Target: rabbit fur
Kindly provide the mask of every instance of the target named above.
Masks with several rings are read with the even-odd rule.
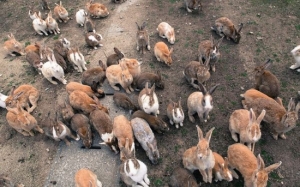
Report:
[[[53,19],[51,10],[48,14],[48,16],[45,21],[46,21],[47,26],[47,30],[52,34],[53,33],[56,35],[60,33],[60,28],[59,30],[58,24],[55,19]]]
[[[96,85],[92,87],[94,87],[93,90],[90,86],[81,84],[82,83],[75,82],[71,82],[66,85],[66,89],[69,94],[72,92],[76,90],[79,90],[84,92],[89,96],[92,98],[94,96],[99,97],[97,98],[101,98],[105,96],[105,94],[103,90],[95,88],[96,87],[98,86]]]
[[[46,0],[41,0],[40,3],[42,10],[50,10],[48,3]]]
[[[82,73],[82,77],[81,80],[82,84],[90,86],[94,85],[96,83],[97,86],[102,86],[104,81],[106,78],[106,69],[102,61],[100,59],[99,61],[99,67],[95,67],[88,69]]]
[[[78,24],[82,27],[84,26],[86,18],[88,17],[87,12],[83,9],[79,9],[76,13],[76,20],[77,24]]]
[[[192,61],[187,64],[183,72],[184,75],[186,79],[194,88],[199,89],[200,89],[199,83],[200,84],[206,85],[206,81],[208,81],[210,77],[209,67],[208,66],[210,59],[209,57],[208,60],[203,64],[201,63],[196,61]]]
[[[5,108],[6,108],[6,103],[5,102],[8,97],[9,96],[3,95],[5,94],[0,93],[0,107]]]
[[[34,19],[32,23],[33,25],[34,30],[38,33],[36,34],[48,36],[47,30],[48,32],[47,26],[47,22],[44,20],[38,15],[35,15],[38,17]]]
[[[65,122],[69,124],[69,123],[71,119],[74,115],[75,114],[73,109],[71,105],[69,104],[67,100],[65,100],[63,105],[60,105],[60,109],[62,118],[64,121]]]
[[[27,63],[28,61],[30,65],[34,68],[39,71],[39,74],[41,74],[41,69],[43,65],[43,63],[41,59],[40,60],[40,56],[35,52],[31,51],[26,53],[26,58],[25,56]]]
[[[102,185],[101,181],[99,181],[95,173],[94,173],[90,170],[86,168],[82,168],[76,172],[75,177],[75,183],[76,187],[102,187]]]
[[[209,145],[212,133],[215,128],[214,127],[209,130],[204,138],[202,131],[198,125],[197,124],[197,128],[199,141],[197,145],[190,148],[185,151],[182,158],[184,167],[192,172],[196,171],[194,170],[199,170],[202,176],[204,182],[207,183],[207,182],[212,183],[212,170],[215,164],[215,159],[212,153],[212,151],[209,147]]]
[[[69,49],[68,54],[68,58],[69,62],[71,62],[75,70],[76,70],[81,73],[86,70],[87,70],[86,65],[85,67],[86,63],[86,62],[83,55],[82,54],[79,50],[78,46],[77,48],[73,48]]]
[[[153,132],[150,127],[148,123],[144,119],[137,117],[132,119],[131,120],[131,124],[135,138],[140,144],[145,151],[148,157],[152,164],[158,164],[158,159],[160,158],[159,151],[157,147],[157,142]]]
[[[129,71],[133,78],[133,82],[141,73],[141,65],[142,63],[135,59],[123,58],[122,58],[119,63],[119,64],[124,65],[126,65]]]
[[[41,17],[41,12],[40,11],[36,12],[38,11],[29,10],[29,14],[28,12],[29,17],[33,20],[39,17]]]
[[[300,72],[300,69],[297,69],[298,68],[300,67],[300,45],[296,46],[291,52],[291,53],[295,61],[295,64],[291,66],[290,65],[290,69],[295,70],[296,68],[298,72]]]
[[[247,187],[259,186],[260,187],[266,187],[267,185],[268,178],[268,174],[279,167],[282,163],[281,161],[279,162],[266,167],[265,166],[264,162],[259,153],[258,157],[256,157],[245,145],[238,143],[236,143],[229,146],[228,149],[227,153],[228,157],[229,165],[232,171],[235,178],[238,178],[237,172],[236,174],[233,169],[237,169],[240,172],[244,179],[244,186]]]
[[[124,53],[121,52],[118,48],[114,47],[113,49],[114,49],[115,54],[110,55],[107,57],[106,66],[109,67],[111,65],[119,64],[120,60],[125,57]]]
[[[98,3],[94,3],[94,0],[89,0],[91,1],[87,2],[85,7],[88,12],[89,15],[93,18],[103,18],[108,16],[109,14],[109,12],[106,6],[102,4]]]
[[[39,42],[35,42],[34,44],[31,44],[25,47],[25,53],[32,52],[34,52],[38,54],[39,55],[40,50],[41,46]]]
[[[243,109],[235,110],[231,115],[229,121],[229,129],[231,133],[231,137],[233,138],[235,142],[238,142],[238,138],[237,134],[239,134],[240,142],[241,143],[243,144],[246,143],[248,147],[253,153],[255,144],[261,137],[261,135],[260,124],[264,117],[266,113],[267,112],[263,109],[260,114],[257,118],[251,107],[250,111]]]
[[[196,180],[193,174],[188,170],[184,168],[178,167],[174,169],[172,174],[170,178],[169,187],[197,187],[200,185],[198,185]]]
[[[232,172],[229,170],[228,165],[228,158],[225,157],[225,161],[224,158],[222,156],[215,152],[213,152],[213,153],[215,160],[215,164],[213,168],[213,172],[214,178],[216,182],[221,181],[224,179],[229,182],[233,180]]]
[[[4,49],[5,53],[12,56],[16,56],[17,55],[13,53],[17,53],[21,55],[25,55],[23,47],[20,42],[17,41],[12,33],[11,33],[6,36],[8,36],[8,40],[4,42]]]
[[[184,0],[186,8],[188,12],[192,12],[194,10],[202,10],[202,7],[201,0]]]
[[[86,17],[85,20],[84,24],[85,32],[87,33],[91,32],[96,33],[95,26],[94,22],[88,17]],[[101,39],[104,39],[102,37],[101,35]]]
[[[139,91],[144,88],[146,83],[148,82],[149,86],[151,86],[155,84],[156,88],[160,89],[164,89],[164,83],[162,79],[160,71],[158,70],[156,74],[154,73],[144,72],[137,77],[134,81],[133,86],[134,84],[134,89],[137,91]]]
[[[200,92],[194,92],[191,94],[189,96],[187,100],[188,113],[189,119],[192,123],[195,123],[195,118],[192,116],[196,113],[198,114],[198,118],[199,116],[201,122],[204,120],[206,123],[209,118],[209,112],[213,109],[212,94],[215,90],[219,84],[218,84],[213,87],[207,92],[206,88],[201,84],[200,85],[202,91]]]
[[[156,117],[159,113],[159,104],[157,96],[155,92],[155,85],[154,83],[150,90],[148,87],[148,82],[147,82],[144,89],[140,91],[138,98],[138,102],[140,109],[141,109],[148,114],[154,114]]]
[[[71,124],[71,129],[76,132],[77,136],[81,138],[84,146],[86,147],[84,148],[91,148],[92,144],[92,133],[89,122],[89,118],[83,114],[76,114],[72,116],[70,124]],[[78,139],[79,141],[79,138]]]
[[[61,0],[59,4],[55,3],[56,6],[54,8],[54,16],[56,19],[57,20],[60,22],[62,22],[66,23],[70,18],[68,16],[68,12],[63,6]]]
[[[150,41],[149,37],[148,32],[146,29],[145,31],[146,23],[145,21],[140,27],[137,22],[136,23],[138,30],[136,34],[137,46],[137,51],[143,50],[142,51],[143,55],[145,53],[144,48],[147,48],[150,52],[151,47],[150,46]]]
[[[113,99],[114,102],[116,106],[120,107],[126,110],[129,110],[130,115],[133,111],[134,112],[139,109],[138,108],[132,101],[125,93],[118,92],[114,92]]]
[[[97,49],[97,45],[99,47],[101,47],[104,45],[99,42],[103,39],[103,38],[101,34],[98,34],[93,32],[89,32],[85,34],[85,40],[88,46],[93,47],[91,48]]]
[[[173,51],[173,48],[172,48],[169,50],[167,45],[163,42],[157,42],[154,47],[154,53],[157,60],[157,61],[162,62],[163,62],[170,67],[173,62],[171,55]]]
[[[175,35],[174,28],[170,26],[167,22],[162,22],[158,25],[157,29],[159,36],[163,38],[167,38],[167,39],[170,44],[174,44],[175,42]]]
[[[179,128],[179,124],[181,127],[183,126],[184,116],[185,118],[184,113],[182,109],[181,102],[181,97],[177,103],[170,100],[170,101],[167,107],[167,115],[169,119],[169,121],[171,125],[175,124],[175,127],[178,128]]]

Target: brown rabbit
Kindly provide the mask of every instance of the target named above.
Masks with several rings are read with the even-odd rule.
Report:
[[[202,10],[202,7],[201,0],[184,0],[186,8],[188,12],[192,12],[194,10]]]
[[[46,0],[41,0],[40,3],[42,9],[45,10],[50,10],[48,3]]]
[[[94,96],[99,97],[97,98],[101,98],[105,96],[105,94],[103,90],[99,89],[97,89],[97,86],[94,81],[94,85],[93,88],[87,85],[84,85],[80,83],[76,82],[71,82],[66,85],[66,89],[69,94],[74,91],[77,90],[83,91],[84,92],[89,96],[92,98]]]
[[[62,5],[62,3],[61,0],[59,4],[55,3],[56,7],[55,5],[54,11],[54,15],[57,21],[58,20],[59,22],[63,22],[66,23],[70,18],[68,16],[68,12]]]
[[[108,16],[109,15],[109,11],[108,10],[106,6],[105,8],[105,5],[98,3],[94,3],[94,0],[90,0],[87,4],[86,2],[86,9],[91,17],[94,18],[103,18]]]
[[[96,33],[95,26],[94,22],[87,16],[85,18],[84,24],[85,32],[87,33],[91,32]]]
[[[118,48],[114,47],[113,49],[114,49],[115,54],[109,55],[107,58],[106,64],[108,68],[111,64],[112,65],[119,64],[119,62],[121,59],[125,57],[125,56]]]
[[[130,114],[135,111],[139,109],[138,108],[132,101],[125,93],[118,92],[114,92],[113,99],[114,103],[119,107],[123,108],[125,110],[129,110]]]
[[[213,168],[213,172],[216,183],[218,181],[222,181],[224,179],[228,181],[232,181],[233,179],[232,174],[228,167],[228,158],[225,157],[225,161],[224,158],[222,156],[215,152],[213,152],[213,153],[215,160],[215,164]]]
[[[244,108],[249,110],[251,107],[256,114],[260,114],[264,108],[266,110],[266,114],[263,121],[269,123],[272,136],[276,141],[278,138],[278,136],[283,139],[286,139],[285,133],[289,131],[295,127],[298,119],[298,113],[300,106],[299,102],[295,108],[295,101],[291,98],[288,105],[288,110],[286,110],[282,104],[282,102],[278,103],[273,99],[262,93],[254,89],[250,89],[240,96],[245,98],[242,102]]]
[[[194,170],[199,170],[202,176],[204,182],[207,183],[207,182],[212,183],[212,170],[215,164],[215,159],[211,149],[210,150],[209,145],[212,133],[215,128],[214,127],[210,129],[207,133],[205,139],[202,132],[202,131],[198,125],[197,124],[197,128],[199,141],[197,145],[190,148],[185,151],[182,158],[184,167],[192,172],[196,171]]]
[[[20,55],[25,55],[24,50],[22,45],[17,41],[12,33],[11,32],[8,36],[8,40],[4,42],[4,49],[7,54],[12,56],[16,56],[16,54],[14,53],[16,53]]]
[[[136,24],[138,28],[137,35],[136,33],[137,47],[137,51],[143,50],[142,51],[143,55],[145,53],[144,49],[147,48],[150,52],[151,47],[150,46],[150,41],[149,37],[148,32],[146,29],[145,31],[146,23],[145,21],[142,25],[143,26],[139,26],[137,22],[136,23]]]
[[[70,123],[71,125],[71,129],[76,132],[78,138],[78,135],[82,140],[83,141],[83,145],[87,148],[91,148],[92,144],[92,133],[89,122],[89,118],[82,114],[74,114],[72,118]]]
[[[60,105],[61,115],[64,121],[68,123],[69,123],[71,119],[74,115],[75,114],[73,109],[69,103],[68,104],[67,100],[65,100],[64,105]]]
[[[41,60],[39,55],[35,52],[31,51],[26,53],[26,57],[25,57],[27,61],[32,67],[39,71],[39,74],[41,74],[41,70],[40,69],[42,68],[43,64],[42,60]]]
[[[154,73],[144,72],[137,77],[133,84],[134,84],[135,90],[139,91],[144,88],[146,83],[148,82],[149,86],[151,86],[155,84],[156,88],[160,89],[164,89],[164,83],[162,79],[160,71],[158,69],[157,74]]]
[[[210,76],[209,68],[208,65],[210,60],[208,60],[204,63],[206,64],[199,63],[201,62],[193,61],[189,62],[185,68],[183,73],[188,82],[195,88],[198,89],[200,89],[199,84],[201,84],[205,85],[207,80],[209,80]]]
[[[197,187],[201,185],[198,185],[196,179],[193,174],[188,170],[184,168],[178,167],[174,169],[172,174],[170,178],[169,187]]]
[[[76,187],[102,187],[102,183],[98,180],[96,174],[89,170],[90,169],[83,168],[79,170],[78,170],[75,175],[75,181]]]
[[[106,70],[105,66],[101,60],[99,60],[99,67],[94,67],[87,70],[82,73],[82,77],[81,80],[82,84],[90,86],[94,85],[96,83],[97,86],[102,86],[104,81],[106,78]]]
[[[275,99],[279,96],[280,92],[280,83],[276,76],[266,69],[271,65],[271,61],[269,58],[268,60],[264,65],[258,66],[254,69],[255,75],[255,89],[256,89],[270,97],[274,99]]]
[[[173,63],[173,61],[171,57],[172,51],[173,53],[173,48],[172,48],[169,50],[167,45],[163,42],[157,42],[154,47],[154,53],[157,60],[157,61],[162,62],[163,62],[169,66]]]

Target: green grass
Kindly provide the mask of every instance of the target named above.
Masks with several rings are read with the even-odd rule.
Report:
[[[240,73],[240,76],[245,77],[247,77],[247,72],[242,72],[244,73]]]
[[[164,186],[164,182],[160,179],[155,179],[153,180],[154,182],[153,181],[154,186],[159,187],[160,187]]]
[[[272,156],[271,157],[270,153],[264,150],[261,151],[261,156],[264,161],[266,164],[266,165],[273,164],[274,161],[272,160],[274,160]]]
[[[194,31],[195,32],[198,34],[204,34],[204,31],[202,29],[199,29]]]
[[[26,41],[28,42],[25,42],[25,47],[26,47],[31,44],[30,41]]]
[[[56,40],[60,37],[57,35],[52,38],[55,40]]]
[[[177,153],[180,148],[180,145],[175,145],[174,148],[174,152]]]
[[[168,0],[172,3],[174,3],[178,0]]]
[[[185,128],[181,128],[180,133],[181,131],[182,136],[186,136],[187,134],[187,130]]]
[[[149,63],[150,68],[153,69],[154,69],[154,64],[153,63]]]

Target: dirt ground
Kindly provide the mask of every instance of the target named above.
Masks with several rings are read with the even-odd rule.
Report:
[[[185,150],[197,144],[198,139],[195,125],[199,125],[205,134],[210,128],[215,127],[211,140],[210,146],[212,150],[226,157],[227,147],[234,142],[230,136],[228,128],[228,121],[231,114],[234,110],[242,108],[240,94],[253,86],[253,70],[255,66],[260,64],[271,58],[273,63],[270,69],[278,78],[281,83],[281,91],[280,95],[286,108],[290,97],[296,98],[299,87],[299,73],[288,69],[294,62],[289,52],[299,43],[300,28],[299,21],[299,2],[295,0],[280,0],[276,1],[268,0],[203,0],[203,11],[199,12],[189,13],[184,9],[182,0],[151,0],[147,1],[135,0],[128,0],[124,3],[116,5],[109,0],[101,0],[109,9],[111,13],[107,18],[95,20],[97,30],[104,36],[116,36],[116,40],[103,40],[104,47],[96,50],[86,48],[81,29],[76,25],[75,14],[79,8],[84,8],[85,1],[73,0],[66,0],[62,1],[73,19],[66,24],[59,24],[62,35],[45,37],[35,35],[28,13],[29,7],[33,6],[36,11],[41,9],[37,0],[32,1],[20,0],[9,1],[0,1],[0,39],[3,43],[11,31],[24,46],[39,40],[50,46],[58,39],[65,37],[71,41],[71,46],[79,46],[86,59],[88,68],[96,66],[99,59],[106,61],[103,51],[107,54],[112,54],[112,49],[115,45],[130,58],[136,58],[143,62],[142,67],[142,72],[154,72],[160,69],[165,83],[165,90],[155,90],[159,97],[161,116],[166,122],[166,109],[169,99],[176,100],[181,96],[183,108],[186,116],[183,127],[176,129],[172,125],[169,132],[162,134],[156,134],[161,157],[159,165],[152,165],[141,148],[137,147],[137,158],[146,163],[152,186],[167,186],[171,174],[174,168],[182,165],[181,157]],[[216,72],[212,74],[207,84],[208,89],[218,83],[221,84],[213,94],[214,108],[207,123],[200,123],[198,117],[195,124],[188,121],[186,102],[188,96],[196,90],[188,85],[182,74],[183,69],[188,62],[197,59],[197,52],[199,41],[209,39],[211,34],[216,38],[220,38],[209,30],[217,17],[225,16],[231,19],[235,24],[244,23],[241,40],[239,44],[224,40],[220,47],[221,58],[216,67]],[[55,154],[58,143],[41,134],[37,134],[33,137],[25,137],[8,126],[5,118],[6,110],[0,108],[0,174],[6,174],[11,177],[14,182],[23,184],[31,187],[43,186],[51,165],[52,159]],[[42,93],[38,105],[33,114],[40,123],[48,111],[52,111],[51,115],[54,116],[54,111],[59,109],[59,104],[67,97],[64,84],[53,85],[32,69],[26,61],[24,56],[10,57],[0,54],[1,63],[0,70],[0,92],[8,95],[13,85],[32,84]],[[267,166],[276,162],[282,161],[282,165],[276,170],[269,174],[268,186],[299,186],[300,163],[299,126],[287,133],[287,139],[275,141],[270,135],[267,126],[263,122],[261,139],[256,146],[255,155],[260,153]],[[173,63],[171,67],[157,61],[153,53],[154,44],[159,41],[168,42],[159,37],[156,31],[156,26],[162,21],[166,21],[176,29],[176,41],[173,46],[169,46],[174,48]],[[135,37],[136,27],[135,22],[141,23],[147,21],[147,28],[150,34],[151,51],[143,55],[136,51]],[[198,182],[203,186],[243,186],[242,178],[228,182],[215,182],[211,185],[203,183],[199,172],[194,172]],[[68,81],[80,81],[81,74],[75,72],[65,75]],[[127,6],[134,6],[134,12],[128,11]],[[115,11],[118,6],[124,6],[119,13]],[[53,9],[55,3],[51,2],[49,6]],[[118,30],[120,24],[125,30]]]

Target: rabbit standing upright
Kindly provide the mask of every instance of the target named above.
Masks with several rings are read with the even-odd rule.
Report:
[[[193,61],[189,62],[186,66],[183,72],[184,75],[186,79],[194,88],[199,89],[200,89],[199,85],[202,84],[204,84],[205,85],[207,80],[209,80],[210,76],[209,68],[208,66],[210,59],[211,58],[207,59],[205,63],[203,65],[201,62]]]
[[[179,103],[173,102],[171,99],[167,107],[167,115],[170,121],[171,126],[172,125],[175,124],[176,128],[179,128],[179,124],[181,126],[183,126],[184,117],[184,113],[182,109],[181,102],[181,97],[178,102]]]
[[[69,49],[68,54],[68,58],[69,62],[72,62],[72,64],[75,70],[76,70],[81,73],[82,72],[88,69],[86,67],[86,62],[82,53],[80,52],[78,46],[77,48],[73,48]]]
[[[83,27],[87,17],[88,16],[86,11],[83,9],[79,9],[76,13],[76,20],[77,24],[78,24],[82,27]]]
[[[56,35],[60,33],[60,28],[59,30],[58,25],[55,19],[52,18],[52,14],[51,10],[48,14],[48,17],[46,19],[47,27],[48,31],[52,34],[53,33]]]
[[[66,23],[70,18],[67,16],[69,15],[67,10],[63,7],[61,0],[59,4],[55,3],[56,6],[54,8],[54,15],[57,21],[58,20],[60,22],[62,22]]]
[[[154,114],[156,117],[159,113],[159,104],[157,96],[155,92],[155,85],[154,83],[150,90],[148,87],[148,82],[147,82],[144,89],[140,91],[138,99],[138,103],[140,108],[145,112],[149,114]]]
[[[33,25],[34,30],[38,33],[36,34],[48,36],[47,30],[48,32],[47,25],[46,21],[42,19],[39,15],[36,15],[36,17],[33,21],[32,23]]]
[[[145,21],[142,25],[143,26],[139,26],[137,22],[136,23],[136,24],[138,28],[137,35],[136,33],[137,47],[137,51],[140,51],[141,48],[143,54],[145,53],[144,51],[144,47],[145,48],[150,51],[151,47],[150,46],[150,41],[149,37],[148,32],[146,29],[145,31],[146,23]]]

